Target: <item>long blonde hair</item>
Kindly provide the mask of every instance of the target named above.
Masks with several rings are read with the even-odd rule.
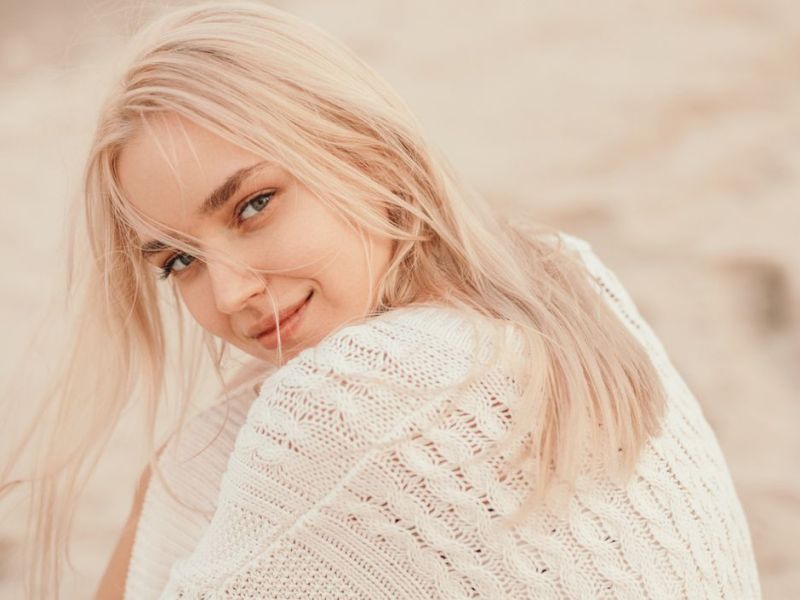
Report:
[[[347,48],[316,27],[266,5],[228,2],[172,9],[142,30],[135,41],[131,63],[103,107],[85,173],[85,223],[92,260],[80,286],[78,323],[62,376],[50,387],[49,420],[42,413],[33,431],[39,450],[36,471],[30,480],[35,514],[32,529],[36,552],[30,574],[42,596],[56,592],[75,502],[126,405],[137,397],[147,404],[149,441],[155,455],[154,422],[165,388],[166,337],[153,276],[142,260],[116,172],[119,153],[150,117],[175,113],[249,150],[268,156],[358,226],[396,239],[395,252],[378,290],[374,313],[411,304],[422,298],[432,298],[522,328],[529,351],[523,409],[509,434],[533,439],[521,458],[535,461],[538,485],[530,497],[541,501],[558,481],[574,481],[583,457],[576,450],[585,444],[624,479],[631,474],[644,441],[658,433],[666,393],[644,349],[600,297],[579,259],[544,238],[554,231],[539,225],[525,232],[495,212],[480,197],[458,181],[444,159],[424,138],[410,110],[380,78]],[[223,351],[211,346],[214,364],[221,365]],[[0,481],[8,481],[9,465]]]

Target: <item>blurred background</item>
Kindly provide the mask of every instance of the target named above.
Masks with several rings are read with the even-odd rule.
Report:
[[[587,240],[627,287],[702,406],[726,456],[750,525],[766,599],[800,598],[800,435],[800,199],[800,5],[794,0],[623,0],[587,1],[349,0],[338,2],[283,0],[271,3],[307,18],[343,39],[399,91],[459,172],[500,210],[527,215]],[[64,224],[68,205],[79,200],[81,172],[99,104],[120,69],[125,39],[150,12],[154,3],[88,0],[4,0],[0,5],[0,248],[1,390],[9,401],[2,418],[21,419],[53,365],[44,318],[63,300]],[[120,429],[87,492],[75,525],[72,559],[76,569],[64,584],[66,598],[86,598],[93,592],[126,516],[141,463],[136,452],[139,431],[133,416]],[[21,544],[25,523],[23,498],[0,504],[0,598],[21,598]],[[20,378],[20,365],[34,361],[39,376]]]

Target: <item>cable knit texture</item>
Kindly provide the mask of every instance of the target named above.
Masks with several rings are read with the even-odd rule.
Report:
[[[761,598],[747,523],[717,441],[693,396],[616,277],[599,260],[585,241],[562,233],[563,240],[580,254],[603,296],[648,351],[669,395],[663,433],[647,443],[631,482],[624,489],[593,468],[582,473],[565,515],[541,508],[510,530],[500,526],[503,516],[510,515],[534,483],[531,464],[503,478],[504,453],[483,461],[470,460],[502,437],[520,406],[520,389],[508,365],[488,363],[498,341],[522,351],[518,328],[481,319],[473,329],[474,316],[442,305],[407,306],[335,332],[269,375],[252,404],[245,393],[236,402],[216,407],[193,422],[182,439],[191,460],[178,460],[172,444],[161,460],[168,478],[182,497],[204,509],[195,513],[173,502],[156,479],[147,491],[126,586],[126,598],[423,599],[479,598],[592,599]]]

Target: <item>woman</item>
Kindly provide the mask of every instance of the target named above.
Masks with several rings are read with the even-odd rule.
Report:
[[[164,15],[140,34],[129,67],[104,106],[86,172],[85,209],[93,259],[79,328],[64,378],[54,388],[55,426],[42,435],[44,450],[33,485],[39,551],[33,576],[43,596],[52,591],[75,492],[129,399],[143,394],[151,412],[152,476],[144,475],[130,519],[98,595],[109,598],[124,586],[126,598],[755,598],[760,594],[747,525],[719,447],[698,406],[624,289],[582,240],[557,232],[513,225],[461,186],[424,138],[405,105],[368,67],[325,33],[274,8],[226,3],[185,8]],[[181,308],[159,307],[158,277],[166,280],[207,337],[210,356],[220,371],[241,351],[255,360],[215,407],[191,421],[158,452],[152,434],[168,361],[183,354],[164,341]],[[179,368],[191,380],[191,364]]]

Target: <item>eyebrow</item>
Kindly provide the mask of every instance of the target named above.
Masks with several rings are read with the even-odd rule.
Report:
[[[238,191],[244,181],[254,172],[269,164],[268,161],[261,161],[250,166],[242,168],[232,174],[221,184],[210,193],[202,203],[197,212],[198,215],[207,216],[213,214],[226,204],[229,199]],[[141,246],[141,251],[145,256],[159,253],[171,247],[160,240],[152,240],[145,243]]]

